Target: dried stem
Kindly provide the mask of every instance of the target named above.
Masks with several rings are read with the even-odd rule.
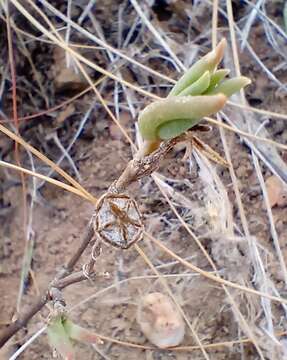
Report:
[[[67,275],[71,273],[74,267],[85,250],[89,244],[94,235],[93,226],[92,228],[91,220],[88,225],[84,236],[82,240],[81,244],[75,253],[68,262],[65,268],[66,273]],[[63,276],[58,279],[65,277]]]
[[[87,265],[88,270],[86,274],[81,271],[71,274],[76,264],[85,250],[92,241],[94,235],[94,231],[91,219],[90,220],[80,245],[64,267],[59,271],[43,293],[29,310],[18,317],[18,319],[10,324],[0,335],[0,348],[14,335],[22,328],[25,327],[32,317],[36,314],[44,307],[47,302],[53,300],[53,294],[56,290],[58,292],[66,287],[92,277],[95,273],[93,271],[93,267],[95,262],[93,257]],[[185,133],[175,138],[162,143],[157,150],[150,155],[144,157],[141,149],[129,163],[119,178],[113,183],[109,189],[111,191],[119,193],[124,191],[131,183],[151,174],[159,167],[161,161],[178,142],[187,140]]]
[[[31,307],[28,311],[18,317],[18,319],[10,324],[0,335],[0,348],[15,334],[23,327],[25,327],[32,317],[40,311],[44,307],[46,303],[52,299],[51,294],[51,289],[54,288],[61,290],[70,285],[77,282],[87,279],[82,272],[78,273],[78,272],[68,276],[73,270],[74,267],[77,262],[93,237],[93,232],[90,223],[79,247],[67,263],[67,265],[60,270],[53,280],[48,286],[46,291],[43,292],[43,293]]]
[[[121,192],[129,186],[133,182],[150,175],[159,168],[160,163],[177,143],[187,140],[188,138],[187,134],[183,134],[177,137],[161,143],[161,144],[151,155],[144,156],[141,148],[135,155],[133,160],[131,160],[119,178],[112,184],[111,189],[116,191]]]

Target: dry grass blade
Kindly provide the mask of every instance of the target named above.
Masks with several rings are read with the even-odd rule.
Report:
[[[259,136],[253,135],[247,132],[241,130],[235,127],[235,128],[232,127],[224,123],[220,122],[219,121],[209,117],[204,118],[210,123],[216,125],[221,128],[223,128],[240,135],[247,138],[263,142],[267,144],[273,145],[278,148],[285,150],[287,150],[287,145],[282,144],[270,139],[264,138]]]
[[[144,90],[137,86],[130,83],[103,69],[84,57],[79,54],[75,51],[68,47],[64,42],[59,40],[58,37],[53,36],[50,32],[45,29],[36,19],[32,17],[20,3],[16,0],[11,0],[18,9],[24,15],[28,18],[30,22],[44,34],[65,50],[75,58],[89,66],[94,69],[116,81],[117,81],[130,88],[146,96],[151,97],[157,100],[161,98],[148,92]],[[287,149],[287,146],[268,139],[249,134],[245,132],[231,127],[225,124],[221,124],[215,120],[210,118],[206,118],[210,122],[216,124],[241,135],[247,137],[266,142],[283,149]]]
[[[74,315],[81,322],[82,314],[80,306],[98,297],[89,308],[92,315],[89,327],[93,327],[95,317],[98,324],[104,314],[98,306],[102,303],[106,306],[115,305],[110,314],[112,319],[118,309],[116,305],[122,304],[120,325],[104,321],[101,332],[112,336],[98,335],[107,342],[105,349],[96,348],[97,356],[113,356],[112,343],[129,348],[133,355],[148,356],[155,348],[138,344],[139,340],[127,341],[118,340],[117,330],[121,331],[121,339],[135,339],[138,335],[137,329],[129,322],[136,299],[156,288],[164,288],[184,318],[197,346],[182,346],[171,350],[174,357],[181,357],[176,351],[201,350],[200,357],[207,359],[213,358],[208,350],[239,344],[230,351],[245,357],[244,343],[252,343],[251,353],[262,360],[273,357],[281,351],[278,330],[282,329],[280,319],[287,308],[287,302],[270,265],[274,256],[283,270],[283,276],[286,283],[287,273],[277,231],[277,209],[272,213],[267,196],[258,153],[261,144],[269,144],[270,150],[287,149],[283,136],[269,138],[265,121],[256,128],[259,122],[254,113],[285,120],[287,115],[253,108],[243,103],[229,102],[226,112],[238,108],[233,117],[222,113],[218,120],[210,118],[204,119],[219,128],[225,155],[230,165],[230,173],[218,166],[214,170],[202,151],[187,146],[184,159],[179,159],[184,149],[181,143],[169,155],[164,166],[172,157],[173,167],[165,167],[162,175],[152,174],[161,195],[149,176],[131,189],[139,198],[148,222],[144,247],[136,245],[129,253],[110,249],[94,262],[97,273],[103,265],[111,275],[104,285],[95,282],[99,290],[83,300],[81,295],[70,310],[79,309]],[[211,7],[204,2],[194,2],[191,13],[186,2],[169,2],[167,14],[172,8],[172,19],[162,23],[157,6],[149,7],[137,0],[126,2],[111,12],[116,22],[107,30],[110,19],[102,19],[100,3],[89,0],[80,5],[70,0],[59,10],[46,0],[40,2],[12,0],[15,22],[19,24],[18,17],[24,20],[21,30],[11,23],[11,27],[21,35],[27,48],[38,46],[64,51],[68,63],[90,86],[83,92],[57,106],[26,118],[30,118],[54,111],[90,90],[94,93],[71,106],[75,111],[67,127],[73,131],[81,120],[72,141],[56,130],[55,141],[59,148],[51,141],[54,150],[63,154],[55,164],[8,129],[0,126],[0,130],[53,168],[47,176],[35,172],[31,154],[31,170],[0,160],[0,166],[33,176],[35,190],[36,178],[48,182],[95,204],[96,199],[76,181],[59,167],[62,158],[67,157],[72,165],[81,161],[81,170],[93,186],[93,177],[103,165],[103,174],[99,173],[99,183],[95,185],[97,192],[107,188],[122,164],[137,147],[133,141],[134,128],[138,136],[138,127],[131,123],[147,100],[161,99],[155,94],[162,94],[163,84],[159,80],[175,83],[172,79],[149,67],[154,67],[163,72],[185,69],[188,59],[210,46],[210,35],[214,47],[217,42],[217,24],[220,11],[225,15],[219,19],[222,23],[228,19],[236,72],[241,73],[235,35],[242,35],[233,18],[231,0],[226,0],[227,13],[221,11],[219,0],[212,1],[212,33],[201,31],[193,39],[194,29],[205,29],[196,18],[205,18]],[[240,167],[241,161],[251,171],[260,197],[261,185],[267,212],[261,214],[269,241],[267,245],[256,232],[249,207],[251,195],[246,190],[247,175]],[[77,151],[75,159],[70,149],[85,121],[80,117],[87,98],[90,105],[96,103],[93,116],[99,111],[102,122],[93,127],[95,119],[87,115],[91,121],[83,133],[82,142],[72,148]],[[238,14],[240,28],[247,18],[244,42],[249,50],[251,42],[248,34],[254,17],[254,13],[242,19]],[[229,321],[223,333],[211,332],[208,324],[217,324],[228,314]],[[76,49],[95,47],[71,43],[73,39],[100,45],[95,52]],[[201,136],[211,139],[209,144],[213,149],[219,144],[215,129],[211,135],[207,132]],[[174,26],[192,19],[192,27],[173,33]],[[78,251],[66,264],[73,264],[67,281],[73,276],[74,265],[79,258]],[[250,149],[253,157],[233,134],[225,133],[224,129],[239,135]],[[244,117],[247,111],[250,119],[255,125],[246,131]],[[25,32],[25,21],[39,35],[38,39],[33,35]],[[64,177],[66,184],[49,177],[54,171]],[[105,76],[95,83],[90,75],[97,71]],[[193,293],[198,289],[201,295],[199,304],[192,300]],[[218,337],[219,343],[203,344],[214,335]],[[119,70],[116,64],[121,57],[127,68]],[[239,266],[232,264],[238,251],[242,251],[237,258],[243,261]],[[106,299],[103,295],[112,288],[116,295]],[[214,358],[226,355],[229,349],[221,349],[226,353],[214,354]],[[73,222],[74,210],[70,209],[68,220]],[[66,233],[67,228],[60,223],[58,231]],[[181,38],[189,41],[177,44],[173,40]],[[96,146],[85,141],[87,133],[88,141],[97,139]],[[271,162],[267,160],[267,171],[273,171]],[[133,280],[140,281],[133,287],[126,286]],[[77,149],[85,142],[84,151],[79,154]],[[23,345],[23,351],[39,335]],[[36,84],[38,99],[43,95],[43,88],[39,91]],[[229,141],[233,141],[236,154],[231,150]],[[127,274],[144,274],[126,279]],[[185,239],[184,245],[177,241],[179,236]],[[256,174],[249,163],[253,158]],[[62,201],[70,201],[71,196],[65,196]],[[282,79],[272,70],[280,84]],[[269,126],[282,126],[280,121]],[[82,272],[74,273],[83,280]],[[154,238],[150,233],[158,233],[158,239]],[[117,154],[112,154],[117,145],[119,150]],[[11,176],[10,171],[5,171],[7,178]],[[231,58],[227,52],[225,62]],[[114,123],[107,122],[107,115]],[[134,35],[137,41],[129,41]],[[137,62],[137,56],[145,65]],[[89,222],[89,231],[94,230]],[[117,43],[118,49],[110,45]],[[203,124],[202,129],[211,127]],[[237,115],[243,119],[237,122]],[[261,200],[256,199],[256,207]],[[230,254],[230,259],[224,256]]]
[[[250,251],[254,256],[255,260],[253,261],[253,265],[256,272],[259,270],[260,275],[262,273],[262,276],[265,280],[265,273],[263,269],[263,272],[261,267],[256,264],[261,264],[261,259],[258,250],[257,245],[254,240],[252,240],[250,235],[249,228],[242,201],[237,178],[234,169],[231,159],[230,151],[227,143],[224,130],[220,128],[220,133],[225,153],[227,159],[230,164],[229,171],[232,180],[233,188],[235,193],[237,205],[239,210],[240,218],[243,227],[244,233],[247,239]],[[233,26],[234,23],[233,18],[233,13],[231,1],[227,0],[226,2],[227,6],[227,10],[229,27],[230,32],[233,55],[233,60],[235,64],[236,74],[238,76],[240,76],[240,66],[236,43],[235,34]],[[254,338],[254,344],[258,354],[261,359],[264,360],[265,358],[259,345],[257,338]],[[244,91],[242,90],[240,93],[242,99],[243,97]],[[247,332],[249,336],[250,332],[249,328],[247,328]],[[221,118],[218,116],[219,120]]]
[[[259,114],[268,116],[272,118],[276,118],[280,119],[287,120],[287,115],[274,112],[268,110],[260,109],[249,106],[245,104],[242,104],[236,103],[232,101],[228,101],[227,104],[232,106],[235,107],[242,109],[246,111],[251,111]]]
[[[29,239],[29,236],[27,236],[28,211],[26,183],[24,174],[22,171],[20,175],[22,187],[22,202],[23,208],[22,212],[23,216],[23,237],[25,241],[25,249],[23,259],[20,282],[19,290],[18,295],[16,306],[18,312],[19,312],[24,289],[24,282],[27,278],[31,267],[31,262],[33,250],[33,240]],[[17,97],[17,82],[16,78],[15,57],[13,46],[12,34],[10,20],[10,7],[8,1],[6,4],[6,16],[7,20],[6,22],[9,59],[10,68],[12,84],[12,92],[13,114],[13,118],[14,124],[17,134],[19,134],[19,122],[18,118]],[[15,142],[15,157],[17,165],[21,168],[20,151],[17,141]]]
[[[36,113],[18,118],[19,121],[30,120],[55,111],[60,109],[65,106],[70,104],[81,97],[86,94],[94,88],[92,86],[88,86],[87,88],[75,95],[70,98],[69,99],[62,102],[58,105],[52,107],[46,110]],[[94,82],[94,86],[96,86],[102,83],[106,78],[106,76],[103,76],[98,80]],[[7,120],[1,120],[0,123],[8,123],[12,120],[9,119]]]
[[[185,66],[183,66],[182,62],[181,62],[171,48],[167,43],[162,37],[158,31],[152,24],[149,20],[145,13],[142,10],[140,6],[136,0],[130,0],[134,8],[141,18],[143,22],[154,36],[157,40],[167,52],[173,60],[176,65],[177,65],[179,69],[184,70],[186,70]]]
[[[99,91],[97,89],[95,85],[79,60],[71,54],[72,57],[76,64],[87,81],[92,88],[97,97],[110,117],[119,128],[124,136],[134,149],[135,150],[137,149],[136,148],[133,143],[133,142],[129,136],[126,131],[121,125],[109,108],[106,103]],[[30,3],[44,19],[49,26],[53,33],[57,33],[56,29],[43,12],[38,9],[30,0],[28,0]],[[58,35],[58,38],[60,42],[65,44],[64,40],[62,39],[60,35]],[[66,47],[69,49],[68,45]]]
[[[161,78],[166,81],[173,83],[177,82],[176,81],[138,62],[133,58],[128,56],[122,52],[108,44],[104,41],[100,39],[93,34],[89,32],[66,16],[55,8],[49,2],[45,0],[41,0],[42,4],[53,13],[58,16],[64,21],[72,27],[76,29],[79,33],[83,34],[86,38],[91,40],[101,46],[108,51],[128,61],[128,62],[136,65],[149,73]]]
[[[95,42],[99,41],[99,44],[108,50],[117,55],[138,66],[141,66],[145,70],[156,76],[161,78],[164,80],[174,84],[177,82],[173,79],[147,67],[130,57],[126,56],[127,55],[121,53],[116,49],[107,44],[108,43],[103,42],[91,34],[71,20],[67,18],[67,17],[57,10],[50,4],[45,1],[45,5],[58,16],[62,19],[67,21],[72,26],[74,26],[77,30],[85,35],[89,34],[91,36],[91,40],[94,40]],[[275,118],[287,119],[287,115],[279,113],[268,111],[269,110],[260,109],[250,106],[238,104],[228,100],[228,104],[237,107],[243,108],[247,110],[251,111],[265,115],[268,115]],[[97,47],[86,45],[70,43],[70,47],[89,48],[93,48],[97,49]],[[39,38],[25,32],[18,28],[13,24],[17,31],[21,32],[27,36],[31,36],[34,40],[39,40]],[[137,91],[141,92],[141,88],[137,88],[136,92]],[[147,96],[153,96],[150,92]],[[116,79],[117,82],[121,79]],[[51,42],[53,45],[54,43],[52,40]]]
[[[264,297],[275,302],[278,302],[282,304],[287,304],[287,300],[283,298],[270,295],[238,284],[220,278],[216,275],[214,275],[201,269],[187,261],[183,259],[168,248],[158,240],[151,235],[147,233],[145,233],[148,238],[152,241],[160,248],[165,252],[175,259],[188,268],[217,283],[225,285],[251,294]]]
[[[161,283],[173,301],[180,314],[181,314],[189,328],[191,332],[203,355],[206,360],[210,360],[210,359],[203,346],[203,345],[194,328],[185,314],[174,295],[173,294],[164,278],[161,275],[158,270],[154,267],[152,263],[146,255],[139,245],[135,244],[135,247],[137,251],[144,260],[146,263],[158,277]]]
[[[16,360],[19,356],[22,353],[30,346],[32,342],[33,342],[42,334],[46,331],[46,327],[47,326],[43,327],[39,330],[24,343],[9,359],[10,360]]]
[[[127,56],[111,46],[97,38],[68,18],[46,1],[42,0],[42,1],[47,7],[49,9],[62,19],[72,26],[77,30],[89,38],[113,53],[119,56],[140,67],[154,75],[161,78],[166,81],[175,84],[176,81],[169,77],[162,74],[143,65],[137,61],[132,58]],[[286,119],[287,117],[286,115],[259,109],[249,106],[245,106],[248,110],[259,113],[272,116],[276,118]],[[228,101],[229,104],[233,106],[242,107],[242,104],[237,104],[231,101]],[[136,1],[134,1],[134,5],[139,9],[142,15],[142,11]],[[178,67],[183,67],[180,61],[176,58],[177,60],[174,61],[178,62]],[[164,47],[168,44],[160,38],[160,42],[163,42]],[[146,19],[146,23],[152,26],[150,22]],[[212,33],[213,38],[215,36],[214,30]],[[217,17],[213,21],[217,22]],[[213,6],[217,4],[214,1]],[[157,36],[161,37],[159,34]]]
[[[230,294],[226,291],[228,298],[230,302],[233,306],[235,315],[237,317],[239,325],[240,325],[243,330],[244,331],[248,334],[261,358],[263,357],[260,347],[259,348],[257,337],[242,314],[236,302]],[[217,41],[217,31],[218,9],[218,1],[214,1],[213,6],[212,32],[212,39],[213,49],[216,45]],[[230,157],[228,157],[228,162],[230,167],[229,171],[232,171],[233,167]],[[224,131],[221,127],[220,130],[221,138],[224,142]],[[229,230],[232,235],[233,233],[233,228],[229,227],[228,232]],[[217,119],[221,122],[220,116],[218,114]],[[230,214],[231,213],[231,209],[229,209]],[[232,217],[232,215],[229,216]],[[226,155],[226,150],[225,153]],[[231,222],[230,220],[229,223]]]
[[[92,195],[88,196],[80,190],[72,186],[66,184],[62,182],[46,176],[24,168],[4,161],[0,160],[0,166],[21,172],[22,172],[28,175],[33,176],[40,179],[57,186],[72,193],[81,197],[94,203],[94,199],[93,197],[91,201],[91,196]]]
[[[90,194],[75,180],[63,170],[39,151],[34,148],[25,141],[20,137],[12,132],[2,125],[0,123],[0,131],[21,145],[26,149],[36,156],[45,163],[50,166],[53,170],[59,174],[69,182],[77,189],[87,198],[92,202],[95,202],[95,198]]]
[[[229,348],[235,345],[243,344],[247,344],[252,342],[252,340],[247,338],[245,338],[238,340],[221,342],[208,344],[202,344],[202,348],[206,350],[217,350],[222,347],[226,347]],[[149,346],[142,345],[124,341],[118,340],[112,337],[101,335],[103,334],[95,333],[98,337],[104,341],[110,342],[116,344],[127,347],[135,348],[145,350],[157,350],[157,348]],[[200,350],[200,346],[176,346],[178,347],[174,347],[171,349],[167,349],[167,351],[186,352],[188,352],[196,350]],[[277,337],[286,336],[287,332],[280,332],[276,334]]]
[[[188,225],[183,219],[178,212],[175,207],[171,202],[168,196],[163,188],[160,184],[159,180],[154,174],[153,176],[161,191],[172,210],[175,214],[183,226],[190,236],[194,239],[196,243],[218,277],[221,278],[215,265],[212,259],[199,240],[191,230]],[[225,292],[230,303],[232,304],[234,312],[242,325],[243,330],[245,330],[252,340],[256,348],[258,347],[256,338],[255,337],[249,326],[240,311],[239,307],[231,295],[228,289],[222,284],[222,288]],[[228,229],[233,233],[232,229]],[[215,173],[213,177],[216,177]]]
[[[32,16],[29,13],[17,0],[10,0],[20,12],[39,30],[44,34],[51,40],[56,44],[68,52],[72,56],[93,69],[107,76],[116,81],[118,81],[123,84],[146,96],[151,96],[151,94],[143,89],[132,84],[118,77],[112,73],[102,68],[86,58],[70,48],[66,43],[59,39],[58,36],[54,36],[52,33],[47,30]],[[35,4],[31,3],[31,5],[33,4],[36,9]],[[155,95],[154,98],[158,98]]]

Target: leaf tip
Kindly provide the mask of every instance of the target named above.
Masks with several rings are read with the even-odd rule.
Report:
[[[217,45],[214,49],[210,54],[212,59],[212,62],[214,62],[214,64],[218,65],[222,59],[224,55],[225,47],[226,49],[227,42],[225,38],[223,38]]]
[[[242,81],[243,87],[244,87],[251,84],[252,82],[250,78],[242,76],[241,79],[242,77]]]
[[[217,100],[220,107],[224,107],[224,106],[226,103],[228,98],[227,97],[224,93],[218,93],[217,96]]]

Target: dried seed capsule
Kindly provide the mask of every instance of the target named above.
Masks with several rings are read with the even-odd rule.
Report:
[[[93,223],[95,232],[99,239],[119,248],[126,249],[142,238],[144,228],[141,215],[137,205],[136,201],[125,194],[108,193],[103,195],[98,201],[96,207],[95,214],[93,218]]]

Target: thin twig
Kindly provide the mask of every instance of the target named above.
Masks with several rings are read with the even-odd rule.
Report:
[[[6,343],[13,335],[23,327],[25,327],[31,318],[42,309],[43,306],[51,299],[50,292],[51,288],[55,288],[60,290],[74,283],[87,279],[87,277],[82,273],[77,273],[70,275],[81,256],[92,240],[94,235],[93,221],[91,219],[88,225],[80,245],[76,251],[71,257],[66,264],[57,274],[52,282],[48,285],[47,289],[29,310],[18,318],[15,322],[11,323],[3,332],[0,336],[0,347]],[[122,191],[133,182],[145,176],[150,175],[153,171],[157,169],[161,161],[177,142],[184,140],[184,134],[178,137],[166,142],[153,154],[142,159],[131,160],[119,178],[119,180],[113,183],[112,188],[119,192]],[[89,269],[89,278],[92,269]]]

